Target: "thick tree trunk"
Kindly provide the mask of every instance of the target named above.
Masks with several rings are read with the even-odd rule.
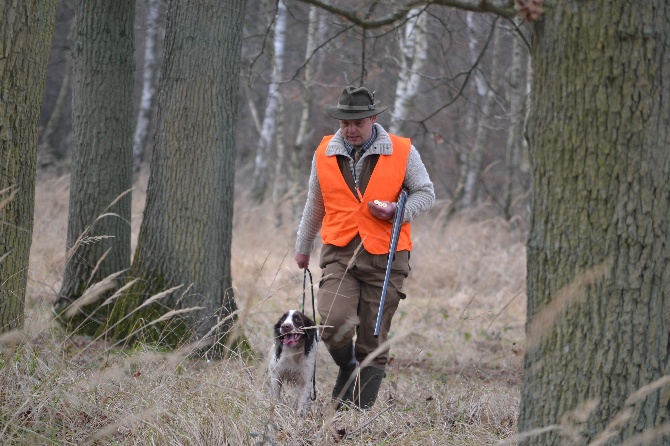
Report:
[[[133,340],[140,336],[173,345],[194,335],[201,339],[213,329],[219,340],[231,328],[236,307],[233,296],[230,257],[231,252],[234,187],[235,130],[238,105],[238,91],[244,9],[245,0],[230,0],[223,2],[212,0],[172,0],[168,6],[164,55],[158,99],[156,140],[152,158],[146,205],[131,273],[132,278],[138,279],[135,285],[117,301],[108,327],[116,338]],[[170,327],[154,325],[145,331],[137,329],[171,310],[184,310]],[[139,306],[153,296],[177,285],[182,288],[166,295],[155,305]]]
[[[56,308],[59,312],[80,297],[89,286],[116,272],[130,268],[130,227],[131,199],[129,191],[132,185],[132,101],[134,60],[133,55],[133,21],[136,0],[79,0],[76,5],[75,32],[73,55],[73,117],[74,143],[71,168],[71,180],[67,243],[67,262]],[[90,332],[104,322],[104,315],[90,314],[99,306],[93,304],[72,319],[64,318],[74,328]],[[83,317],[90,323],[89,330],[78,326]]]
[[[0,59],[0,83],[2,87],[0,105],[0,333],[23,327],[25,297],[29,256],[31,246],[34,214],[38,127],[40,108],[55,20],[56,0],[0,0],[0,46],[3,50]],[[13,195],[12,201],[5,200]]]
[[[670,4],[664,0],[649,0],[644,2],[567,0],[551,2],[542,20],[534,25],[532,106],[529,125],[533,179],[532,212],[528,246],[528,326],[519,426],[521,432],[543,427],[550,431],[529,439],[528,445],[587,444],[610,427],[608,444],[620,444],[628,438],[632,444],[669,445],[670,388],[667,384],[645,387],[670,374],[670,219],[670,102],[667,91],[670,84]],[[631,440],[643,432],[652,437],[640,443]]]

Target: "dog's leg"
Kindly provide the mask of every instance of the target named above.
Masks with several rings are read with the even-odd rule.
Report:
[[[296,404],[298,413],[300,417],[304,418],[306,415],[307,409],[309,405],[310,400],[311,384],[311,378],[305,382],[305,384],[300,387],[300,392],[297,397]]]
[[[299,393],[297,396],[296,404],[299,415],[304,418],[310,402],[312,388],[314,384],[313,380],[314,374],[315,360],[314,351],[307,358],[306,364],[301,373],[301,384],[299,387]]]

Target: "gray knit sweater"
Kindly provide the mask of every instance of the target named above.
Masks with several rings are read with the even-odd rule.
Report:
[[[404,216],[404,222],[412,220],[433,206],[435,199],[434,188],[424,165],[416,148],[412,146],[409,154],[403,186],[408,192]],[[309,182],[309,188],[305,206],[297,234],[297,239],[295,248],[297,253],[310,255],[314,247],[314,242],[320,230],[325,213],[324,203],[316,170],[316,159],[313,157]],[[363,155],[355,167],[352,159],[350,164],[353,170],[354,178],[359,178],[363,159],[367,156],[375,154],[386,155],[392,153],[392,144],[388,134],[381,125],[375,124],[378,135],[374,143]],[[342,155],[351,158],[343,142],[343,137],[338,129],[325,151],[327,156]]]

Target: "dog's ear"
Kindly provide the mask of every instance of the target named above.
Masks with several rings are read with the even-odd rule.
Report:
[[[308,316],[301,312],[297,313],[299,314],[301,321],[303,327],[314,327],[315,325],[314,321],[308,317]]]
[[[279,359],[283,350],[283,344],[279,338],[276,338],[275,341],[275,358]]]
[[[275,352],[275,358],[280,358],[283,348],[283,344],[281,340],[281,332],[280,328],[282,323],[285,318],[284,314],[277,322],[274,326],[273,331],[274,337],[273,341],[274,341],[276,347]]]

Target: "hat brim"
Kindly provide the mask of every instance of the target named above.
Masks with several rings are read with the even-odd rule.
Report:
[[[335,106],[329,105],[325,107],[329,115],[334,118],[340,120],[354,120],[363,119],[369,117],[375,116],[385,111],[388,107],[381,107],[369,110],[357,111],[348,111],[340,109]]]

